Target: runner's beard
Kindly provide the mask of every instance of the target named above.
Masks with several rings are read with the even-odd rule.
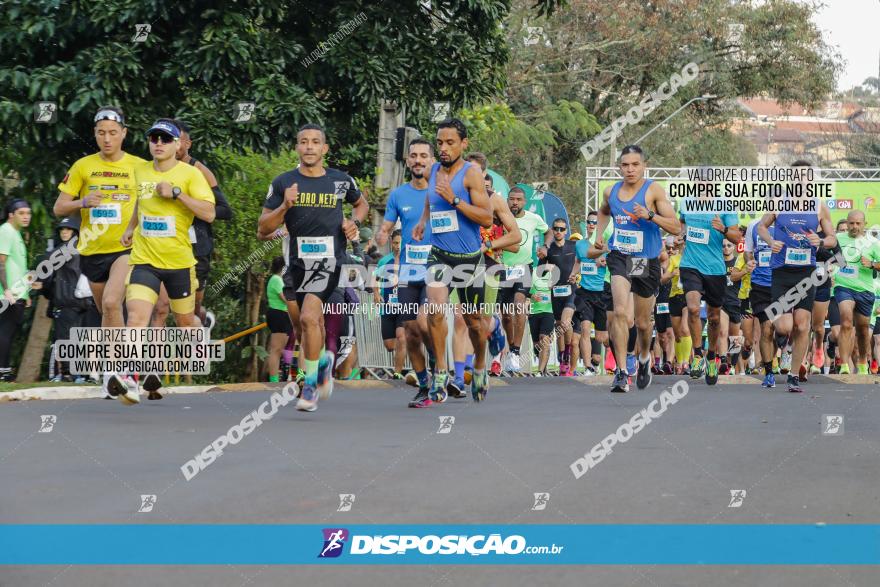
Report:
[[[444,162],[441,158],[440,162],[443,167],[447,169],[451,168],[460,158],[460,155],[453,160],[446,162]]]

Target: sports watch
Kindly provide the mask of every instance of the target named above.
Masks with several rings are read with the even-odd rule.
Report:
[[[172,193],[172,198],[173,200],[177,200],[180,195],[181,195],[182,191],[180,188],[175,186],[176,187],[173,187],[171,191]]]
[[[461,203],[461,201],[460,197],[456,196],[453,199],[451,206],[456,207]]]

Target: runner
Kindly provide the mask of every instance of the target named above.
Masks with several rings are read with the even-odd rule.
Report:
[[[380,309],[380,319],[382,339],[386,350],[393,353],[394,372],[393,379],[403,379],[402,371],[405,363],[406,355],[406,340],[404,330],[404,317],[400,311],[399,292],[399,273],[401,266],[402,230],[393,230],[391,237],[391,252],[384,256],[378,261],[374,274],[379,278],[377,285],[373,290],[374,296],[374,301]],[[382,243],[376,241],[379,246],[383,245],[388,240],[384,238]]]
[[[725,296],[721,310],[718,340],[731,341],[725,354],[721,356],[720,374],[725,375],[729,374],[732,369],[735,374],[740,353],[743,347],[743,338],[741,334],[742,311],[740,302],[739,293],[744,278],[749,272],[749,265],[742,254],[737,254],[736,245],[732,242],[726,240],[722,243],[725,267],[727,272]]]
[[[283,351],[288,342],[292,329],[286,305],[286,300],[283,295],[283,278],[281,277],[285,264],[284,258],[279,256],[272,260],[270,271],[271,275],[267,282],[266,297],[267,301],[266,320],[270,334],[268,345],[268,356],[266,362],[267,373],[269,382],[280,382],[279,373]]]
[[[772,253],[770,263],[772,271],[771,300],[779,300],[803,280],[811,278],[816,266],[816,252],[819,247],[832,248],[838,243],[834,235],[828,208],[816,198],[818,212],[765,214],[756,227],[760,237],[771,247]],[[789,365],[800,366],[806,353],[810,332],[811,310],[815,297],[815,287],[810,280],[808,290],[799,295],[794,308],[784,308],[785,313],[775,321],[777,337],[790,337],[793,348]],[[788,391],[795,393],[802,393],[798,376],[788,372]],[[797,161],[791,167],[810,167],[809,162]],[[775,233],[771,236],[768,228],[775,223]],[[824,239],[817,234],[820,229],[827,235]]]
[[[815,374],[821,373],[824,362],[825,323],[830,303],[833,280],[829,277],[821,285],[816,288],[815,300],[811,312],[811,331],[812,339],[809,347],[811,351],[807,353],[804,363],[800,366],[799,375],[801,381],[807,381],[807,372]],[[821,246],[817,251],[816,256],[817,264],[816,268],[817,276],[825,276],[825,263],[835,256],[840,250],[839,246],[829,250]],[[824,239],[826,235],[820,229],[819,234],[820,238]]]
[[[828,372],[835,375],[838,371],[840,366],[840,359],[837,355],[837,345],[839,340],[840,326],[840,316],[839,309],[836,298],[832,297],[829,304],[828,313],[829,331],[827,335],[828,343],[827,354]],[[847,222],[845,218],[837,222],[835,234],[839,236],[847,232]],[[834,282],[834,277],[833,274],[831,277],[832,287]]]
[[[436,357],[436,364],[432,386],[428,396],[420,407],[428,407],[434,402],[442,403],[447,397],[446,387],[448,376],[445,344],[447,332],[446,318],[440,307],[448,302],[450,272],[461,303],[466,305],[462,312],[475,353],[472,395],[475,402],[483,401],[488,391],[488,380],[486,370],[486,338],[490,332],[490,351],[495,356],[505,343],[500,319],[482,314],[478,305],[484,301],[484,285],[477,274],[474,278],[481,255],[480,226],[489,227],[492,223],[492,208],[486,191],[482,173],[472,164],[461,160],[462,150],[467,148],[467,129],[460,120],[451,119],[439,123],[437,133],[437,147],[440,162],[432,166],[423,215],[413,232],[413,237],[419,241],[424,238],[426,224],[430,218],[432,247],[428,264],[429,329]]]
[[[671,321],[675,338],[675,351],[676,355],[675,374],[688,374],[692,350],[692,341],[688,324],[689,320],[686,301],[680,278],[680,264],[685,246],[684,238],[671,236],[667,238],[667,251],[670,256],[667,271],[671,277],[671,282],[669,304]],[[671,237],[671,246],[669,241]]]
[[[552,304],[555,324],[557,332],[562,332],[562,336],[557,337],[560,342],[564,341],[564,346],[559,362],[559,375],[564,377],[573,375],[572,355],[573,337],[572,319],[575,311],[575,292],[574,287],[580,279],[580,266],[576,264],[576,244],[566,238],[568,227],[566,221],[562,218],[558,218],[553,221],[552,232],[553,240],[548,247],[539,249],[538,257],[545,261],[546,265],[553,266],[558,269],[558,282],[551,281]]]
[[[259,221],[259,232],[264,235],[271,233],[284,223],[291,238],[288,267],[295,301],[292,310],[300,337],[305,378],[297,405],[298,411],[316,411],[318,399],[328,399],[332,393],[333,354],[324,349],[325,333],[322,305],[337,286],[346,249],[346,240],[358,239],[360,224],[368,214],[368,205],[353,179],[347,174],[336,169],[324,167],[323,158],[328,150],[324,129],[314,124],[306,124],[298,130],[296,148],[300,161],[298,168],[278,175],[270,185]],[[346,203],[353,205],[353,219],[344,219],[342,206]]]
[[[27,261],[27,249],[20,231],[29,226],[32,218],[32,210],[29,203],[22,199],[13,199],[5,208],[6,221],[0,227],[0,284],[5,302],[0,314],[0,382],[13,382],[15,378],[11,364],[12,345],[16,334],[24,319],[25,308],[31,306],[30,288],[25,278],[28,274]]]
[[[538,357],[538,377],[549,377],[547,370],[552,335],[554,328],[554,321],[550,280],[550,272],[534,277],[530,290],[529,317],[529,326],[533,347],[533,355]]]
[[[601,347],[608,345],[607,314],[611,296],[610,285],[606,280],[607,272],[606,254],[595,259],[589,258],[589,250],[598,233],[594,230],[598,224],[598,213],[592,210],[587,216],[587,236],[575,244],[576,259],[579,264],[581,278],[576,291],[575,304],[576,308],[575,319],[580,321],[582,334],[581,341],[581,355],[586,366],[588,356],[594,373],[601,369],[602,358]],[[605,230],[604,239],[607,240],[612,235],[612,229],[609,225]],[[589,334],[594,326],[596,336],[590,341]]]
[[[525,191],[519,187],[514,187],[509,192],[507,204],[520,232],[519,248],[516,252],[504,251],[502,257],[504,272],[496,301],[500,305],[502,322],[509,346],[509,351],[503,363],[503,370],[515,373],[521,370],[520,350],[528,311],[525,305],[533,276],[534,235],[541,234],[543,239],[549,229],[541,215],[525,210]]]
[[[657,335],[657,341],[660,351],[655,359],[654,374],[673,374],[674,370],[673,364],[675,360],[674,349],[676,341],[672,324],[669,299],[672,287],[673,274],[669,269],[672,262],[672,253],[673,247],[668,246],[674,243],[674,237],[668,236],[665,240],[666,246],[661,259],[661,282],[654,313],[654,322]]]
[[[189,238],[189,229],[195,216],[209,222],[214,220],[214,197],[204,176],[193,167],[179,162],[175,157],[180,130],[171,119],[159,119],[146,132],[153,161],[136,166],[137,207],[121,238],[122,245],[133,247],[129,261],[131,268],[127,281],[126,300],[128,315],[127,326],[137,328],[148,327],[162,285],[166,287],[177,326],[183,328],[196,326],[194,319],[196,281],[195,274],[195,260]],[[108,392],[126,404],[139,403],[138,384],[130,375],[114,373],[108,382]],[[144,389],[153,394],[162,384],[157,374],[148,374],[144,381]]]
[[[625,361],[630,322],[634,320],[638,333],[639,362],[637,376],[637,387],[641,390],[650,384],[652,377],[650,366],[651,315],[660,283],[660,263],[658,257],[663,245],[660,228],[674,234],[680,233],[681,226],[663,188],[651,180],[645,179],[645,155],[638,145],[628,145],[622,151],[618,162],[624,179],[604,191],[597,233],[603,233],[611,218],[614,222],[614,232],[609,244],[608,267],[610,272],[614,315],[611,325],[611,341],[617,365],[611,392],[627,392],[629,388],[627,374],[622,367]],[[602,251],[605,242],[599,236],[592,247],[597,251]]]
[[[699,379],[705,372],[705,380],[708,385],[714,385],[717,381],[721,358],[727,354],[728,341],[726,336],[719,337],[721,307],[724,303],[728,272],[725,265],[722,245],[725,240],[735,245],[741,237],[737,215],[733,214],[714,215],[702,213],[688,213],[682,212],[680,216],[683,227],[683,235],[687,244],[681,260],[680,273],[689,315],[689,328],[692,339],[694,355],[689,376],[693,379]],[[708,357],[704,359],[703,354],[702,333],[703,329],[700,318],[700,308],[702,300],[706,300],[708,327]],[[710,200],[711,196],[705,195],[698,199]]]
[[[406,163],[412,178],[408,183],[393,189],[387,200],[384,220],[375,238],[377,244],[384,247],[389,233],[399,220],[401,227],[402,246],[401,255],[404,261],[400,271],[401,282],[398,286],[398,300],[404,309],[416,307],[422,308],[427,301],[427,293],[425,283],[425,271],[430,250],[430,225],[425,228],[424,240],[415,240],[412,234],[422,215],[428,188],[427,172],[434,163],[434,152],[431,143],[421,137],[410,141]],[[427,396],[430,386],[428,367],[422,348],[423,343],[431,357],[433,352],[427,324],[427,314],[423,311],[411,312],[407,310],[401,317],[404,328],[407,352],[417,380],[418,392],[412,401],[417,402]]]
[[[857,373],[868,374],[868,360],[872,353],[871,339],[872,335],[871,321],[874,305],[875,274],[880,268],[880,243],[875,239],[865,234],[865,217],[863,211],[855,210],[847,215],[847,233],[836,236],[846,263],[836,273],[833,293],[839,307],[841,327],[839,341],[841,364],[839,373],[848,375],[850,362],[853,352],[853,329],[855,329],[855,341],[858,345],[859,355],[861,362],[857,362]]]
[[[109,106],[100,108],[94,118],[96,139],[100,152],[79,159],[70,168],[58,187],[59,193],[52,211],[58,219],[79,213],[81,218],[80,235],[77,248],[81,256],[81,270],[88,280],[96,306],[102,317],[102,327],[124,327],[123,307],[129,264],[130,246],[123,245],[120,240],[134,214],[137,197],[134,168],[147,162],[122,150],[127,131],[124,115],[121,109]],[[109,372],[102,377],[102,388],[107,398],[111,397],[108,392]]]
[[[763,239],[759,237],[757,227],[761,220],[754,220],[747,228],[745,248],[747,261],[754,264],[750,279],[751,285],[749,301],[753,315],[758,321],[760,331],[758,348],[763,366],[765,376],[761,386],[768,388],[774,388],[776,384],[773,369],[773,362],[776,352],[773,323],[769,319],[766,309],[771,302],[771,293],[772,279],[771,258],[772,254],[771,247]],[[775,235],[775,225],[768,230],[772,230],[771,235]]]

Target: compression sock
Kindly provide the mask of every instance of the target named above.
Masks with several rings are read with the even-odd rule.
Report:
[[[317,379],[318,366],[319,360],[310,360],[304,357],[305,369],[305,383],[312,386],[316,385]]]
[[[637,330],[635,326],[634,326],[629,329],[629,336],[627,346],[627,354],[630,355],[634,353],[636,345],[637,337]]]
[[[455,361],[454,364],[455,380],[456,384],[463,383],[464,379],[464,374],[465,362],[461,361]]]
[[[474,362],[475,354],[467,354],[465,358],[465,368],[472,370],[474,369]],[[516,353],[519,354],[520,347],[516,347]],[[515,347],[510,347],[512,352]]]
[[[418,382],[420,388],[427,388],[429,379],[428,370],[423,370],[421,371],[417,371],[416,374]]]
[[[773,373],[773,364],[772,362],[768,362],[764,361],[763,364],[765,375],[768,375]]]

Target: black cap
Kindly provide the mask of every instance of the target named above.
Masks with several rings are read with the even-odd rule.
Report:
[[[69,228],[79,232],[80,228],[80,219],[72,217],[65,217],[60,220],[56,228],[57,229],[65,228]]]

